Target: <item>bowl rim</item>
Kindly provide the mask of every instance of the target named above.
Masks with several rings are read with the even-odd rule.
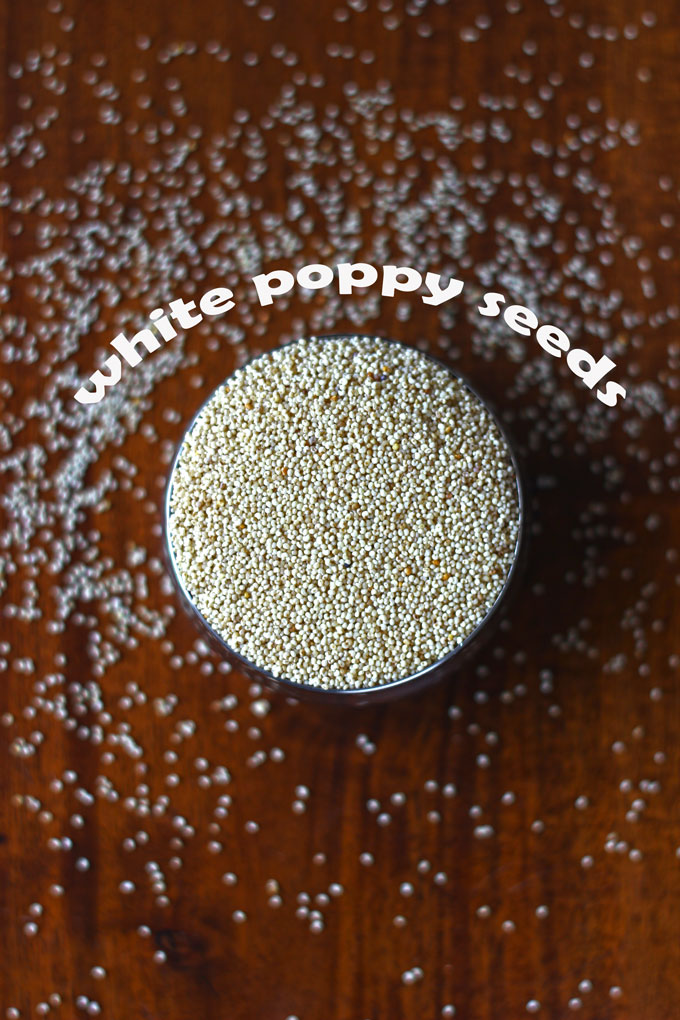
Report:
[[[396,692],[419,688],[439,678],[447,668],[455,668],[456,661],[465,658],[471,647],[499,614],[520,571],[526,544],[527,504],[525,483],[515,441],[508,433],[493,402],[481,394],[468,378],[435,355],[412,344],[376,333],[346,331],[337,333],[312,333],[290,339],[267,351],[254,355],[231,372],[214,387],[195,412],[183,432],[172,460],[165,487],[163,502],[163,528],[164,548],[172,579],[178,590],[185,608],[196,617],[216,647],[241,668],[246,675],[255,675],[270,687],[286,693],[289,697],[298,700],[310,695],[326,700],[339,698],[347,702],[372,700]],[[500,432],[507,446],[515,475],[518,507],[518,525],[513,560],[498,595],[484,617],[462,642],[444,656],[415,673],[380,684],[351,688],[329,688],[279,677],[253,662],[233,649],[208,621],[197,607],[181,576],[175,557],[171,537],[171,501],[174,477],[185,442],[204,410],[219,390],[240,371],[257,360],[305,340],[329,340],[363,338],[380,340],[410,350],[415,350],[459,380],[482,404]]]

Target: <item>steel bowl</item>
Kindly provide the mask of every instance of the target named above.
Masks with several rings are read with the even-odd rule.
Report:
[[[415,673],[376,686],[349,690],[320,688],[277,677],[234,651],[214,629],[198,609],[184,583],[177,566],[170,536],[170,505],[174,475],[184,442],[216,390],[225,385],[231,376],[226,377],[201,405],[187,427],[174,457],[166,486],[164,502],[164,550],[168,567],[183,607],[197,626],[207,644],[219,655],[252,680],[295,700],[313,701],[319,704],[353,706],[372,705],[419,691],[451,675],[474,658],[493,633],[517,592],[526,556],[528,530],[525,480],[516,445],[505,429],[491,403],[462,375],[428,352],[419,352],[455,376],[482,402],[506,441],[515,473],[519,513],[518,533],[513,562],[496,600],[484,618],[460,645],[429,666]],[[350,333],[314,335],[319,340],[344,338],[357,335]],[[411,346],[385,337],[376,337],[402,347]]]

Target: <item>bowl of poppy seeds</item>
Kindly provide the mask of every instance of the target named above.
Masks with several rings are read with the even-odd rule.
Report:
[[[433,357],[405,344],[375,336],[338,335],[301,338],[251,360],[216,388],[190,423],[175,457],[167,489],[165,522],[169,565],[186,607],[197,617],[211,643],[249,675],[294,697],[314,696],[360,704],[405,692],[437,680],[469,657],[505,601],[517,571],[524,530],[524,497],[516,457],[502,426],[470,384]]]

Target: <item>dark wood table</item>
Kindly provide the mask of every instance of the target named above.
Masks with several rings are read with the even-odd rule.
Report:
[[[427,1020],[454,1015],[466,1020],[581,1016],[590,1020],[669,1020],[680,1015],[680,695],[678,684],[678,253],[680,28],[674,3],[418,3],[401,0],[289,4],[23,0],[3,8],[2,291],[2,622],[1,1007],[8,1017],[41,1015],[178,1020]],[[262,693],[204,649],[161,573],[162,491],[169,458],[195,408],[238,361],[297,332],[366,329],[412,342],[424,337],[496,401],[525,452],[534,520],[527,575],[507,622],[476,663],[427,693],[382,707],[333,711]],[[260,308],[252,302],[252,274],[276,267],[353,260],[410,264],[462,275],[467,291],[443,316],[410,294],[371,305],[368,293],[342,304],[332,290]],[[90,415],[71,398],[117,331],[142,322],[155,301],[194,296],[227,280],[238,310],[149,357]],[[496,289],[566,327],[588,351],[612,351],[628,398],[611,413],[534,343],[476,315],[475,294]]]

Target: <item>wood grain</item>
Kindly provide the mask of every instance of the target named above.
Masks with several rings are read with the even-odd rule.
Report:
[[[525,588],[506,629],[477,665],[424,695],[377,709],[335,712],[273,698],[267,717],[253,715],[248,681],[235,674],[201,674],[199,662],[172,669],[159,641],[142,636],[100,680],[113,734],[126,721],[144,753],[138,763],[108,743],[97,746],[43,713],[24,719],[35,681],[55,669],[54,654],[65,653],[68,681],[90,678],[86,622],[51,636],[44,625],[54,607],[44,578],[44,617],[29,626],[5,617],[10,662],[0,698],[15,722],[2,742],[0,841],[2,900],[2,1005],[30,1015],[55,992],[64,999],[54,1014],[84,1016],[76,997],[96,999],[105,1017],[150,1020],[431,1020],[452,1003],[463,1020],[523,1018],[532,999],[550,1020],[671,1020],[680,1011],[680,694],[671,656],[678,651],[678,565],[668,554],[680,541],[672,457],[658,471],[663,491],[650,491],[650,462],[674,452],[677,437],[654,415],[622,411],[605,440],[579,447],[578,419],[594,401],[565,372],[559,386],[577,400],[555,455],[547,443],[526,453],[531,476],[553,475],[554,488],[534,488],[535,527]],[[295,70],[326,77],[313,102],[345,105],[344,85],[392,82],[396,108],[422,113],[448,109],[451,96],[465,97],[467,123],[493,116],[477,104],[479,95],[516,96],[512,142],[463,147],[454,157],[466,173],[478,151],[506,173],[536,174],[597,229],[591,201],[531,152],[534,138],[566,145],[570,113],[602,126],[611,118],[639,123],[642,144],[593,149],[592,171],[609,186],[619,220],[653,262],[648,271],[619,251],[605,278],[642,314],[677,302],[678,260],[660,260],[657,249],[678,239],[658,218],[677,209],[679,30],[674,3],[655,0],[656,26],[642,24],[644,4],[587,1],[580,5],[585,27],[576,28],[538,3],[513,16],[500,4],[429,4],[419,18],[392,4],[404,24],[390,31],[378,3],[336,21],[336,3],[280,4],[271,22],[245,4],[67,2],[57,14],[34,0],[5,4],[0,20],[4,66],[52,43],[74,59],[61,69],[65,95],[50,97],[35,74],[4,78],[2,109],[5,136],[29,117],[17,103],[25,92],[60,114],[42,133],[47,155],[32,167],[13,156],[0,176],[21,197],[38,188],[57,199],[91,159],[147,167],[155,149],[142,136],[97,120],[98,100],[83,77],[98,52],[108,59],[98,75],[118,87],[125,118],[160,122],[170,114],[167,79],[175,75],[203,139],[225,130],[235,111],[246,108],[257,121]],[[165,463],[140,430],[102,453],[88,481],[124,453],[155,508],[118,489],[106,513],[87,512],[80,530],[100,529],[100,551],[120,565],[131,542],[160,556],[160,507]],[[175,444],[196,407],[235,364],[231,347],[210,351],[199,333],[185,341],[201,360],[158,383],[142,418]],[[512,429],[526,445],[534,429],[527,407],[557,424],[560,414],[535,389],[510,401],[507,392],[517,368],[504,355],[486,363],[462,333],[460,366],[501,405],[515,410]],[[639,379],[668,380],[667,348],[678,336],[672,319],[625,349],[620,365]],[[383,302],[377,331],[409,341],[438,331],[434,311],[416,305],[409,323],[399,321],[395,303]],[[308,311],[298,300],[260,312],[266,335],[247,337],[252,350],[274,346]],[[5,401],[3,423],[44,390],[37,365],[2,365],[15,393]],[[291,173],[279,149],[253,190],[273,212],[286,210]],[[34,231],[12,232],[17,213],[2,209],[2,250],[16,269],[37,250]],[[299,894],[326,894],[331,882],[344,888],[322,908],[326,927],[316,935],[297,914]],[[539,120],[521,114],[521,106],[556,69],[565,78]],[[111,332],[113,312],[102,304],[101,323],[75,357],[85,373]],[[144,818],[124,806],[142,784],[171,801],[165,813]],[[41,298],[17,279],[8,313],[44,322]],[[178,612],[165,635],[184,656],[197,640],[191,623]],[[121,794],[118,803],[78,804],[76,788],[93,792],[106,775]],[[230,769],[230,785],[200,788],[196,759]],[[30,759],[10,754],[11,741],[38,729],[46,738]],[[492,228],[469,240],[476,264],[493,256],[497,243]],[[151,109],[134,109],[133,68],[145,68]],[[380,173],[385,154],[364,145],[359,124],[350,127],[369,167]],[[156,905],[148,862],[165,874],[169,906]],[[199,49],[164,66],[156,54],[193,39]],[[149,571],[149,606],[178,605]],[[601,469],[607,455],[619,461],[625,481],[610,490]],[[493,24],[472,44],[459,31],[487,12]],[[203,52],[213,38],[229,48],[233,59],[220,66]],[[255,750],[283,749],[286,760],[248,767]],[[131,680],[147,696],[145,705],[119,707]],[[37,936],[24,934],[32,902],[44,905]],[[299,56],[293,69],[269,55],[277,41]],[[138,296],[130,276],[120,280],[124,305],[134,309]],[[588,37],[587,26],[617,26],[618,40]],[[370,201],[351,183],[344,200],[370,211]],[[158,715],[153,699],[177,695],[172,715]],[[328,43],[355,47],[352,60],[328,56]],[[291,809],[300,783],[310,788],[304,814]],[[43,442],[32,419],[15,443]],[[232,711],[214,711],[214,703],[233,692],[240,701]],[[59,793],[49,787],[66,769],[78,778]],[[67,836],[74,842],[69,852],[49,850],[47,840]],[[126,853],[122,841],[142,830],[149,841]],[[23,656],[36,661],[35,677],[11,668]],[[176,743],[179,721],[194,721],[196,733]],[[211,269],[185,293],[221,282]],[[373,798],[391,818],[384,827],[366,804]],[[223,793],[233,797],[227,818],[213,814]],[[507,75],[509,65],[531,70],[531,83]],[[268,906],[271,879],[279,884],[282,906]],[[556,269],[575,252],[544,254]],[[646,274],[657,284],[653,301],[640,288]],[[627,814],[635,797],[646,801],[634,820]],[[376,749],[367,755],[356,740],[363,733]],[[415,967],[424,974],[410,985],[401,976]],[[256,68],[243,65],[250,51],[263,55]],[[11,579],[4,603],[22,598]],[[97,602],[79,607],[83,615],[103,613]],[[477,825],[492,826],[491,839],[476,838]],[[42,822],[27,796],[53,815]],[[531,59],[521,47],[528,38],[539,45]],[[622,426],[640,417],[638,439]],[[639,27],[636,40],[622,37],[626,24]],[[348,310],[335,329],[355,328]],[[166,407],[181,412],[173,424],[162,416]],[[583,52],[594,54],[593,68],[580,66]],[[139,34],[150,36],[150,50],[137,48]],[[62,898],[48,894],[53,882],[65,887]],[[179,839],[178,816],[193,829]],[[376,51],[371,65],[358,59],[364,50]],[[135,882],[134,894],[121,894],[122,881]],[[102,763],[102,750],[115,750],[115,762]],[[603,105],[594,115],[586,105],[595,96]],[[432,167],[414,157],[425,180]],[[589,561],[603,574],[590,582]]]

